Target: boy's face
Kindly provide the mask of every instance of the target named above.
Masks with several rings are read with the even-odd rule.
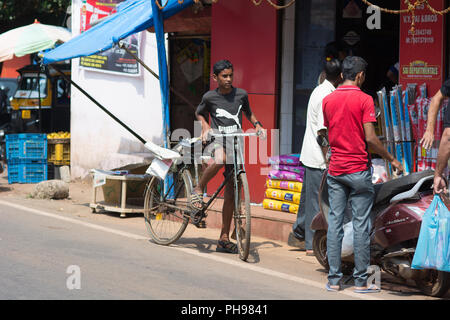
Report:
[[[226,89],[224,90],[231,89],[233,80],[233,69],[229,68],[231,69],[225,69],[221,71],[218,75],[213,74],[213,78],[218,84],[219,88]]]

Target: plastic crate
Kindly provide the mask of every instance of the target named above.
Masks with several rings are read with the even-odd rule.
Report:
[[[38,160],[47,159],[47,139],[46,134],[31,133],[29,134],[23,133],[21,134],[12,134],[6,135],[6,156],[7,160]]]
[[[57,165],[70,165],[70,139],[48,139],[48,162]]]
[[[47,180],[48,171],[47,164],[46,160],[9,160],[7,165],[8,173],[8,184],[17,183],[38,183],[42,181]]]

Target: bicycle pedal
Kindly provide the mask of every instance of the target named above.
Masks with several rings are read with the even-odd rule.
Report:
[[[198,228],[206,228],[207,226],[206,227],[206,222],[202,220],[203,221],[201,221],[196,224],[193,224]]]

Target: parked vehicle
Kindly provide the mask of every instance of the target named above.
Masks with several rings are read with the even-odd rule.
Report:
[[[433,199],[433,193],[432,188],[434,172],[430,170],[412,174],[380,184],[374,185],[376,193],[371,215],[372,228],[370,237],[371,241],[371,264],[376,265],[389,274],[404,280],[413,280],[421,291],[428,295],[438,297],[444,296],[450,287],[450,273],[434,270],[425,269],[421,270],[412,269],[411,265],[419,234],[423,215]],[[319,195],[320,211],[313,219],[311,227],[315,232],[313,247],[315,255],[320,264],[328,270],[328,265],[326,251],[329,206],[326,179],[327,172],[325,172],[320,189]],[[351,274],[354,266],[353,254],[342,258],[342,270],[344,274]],[[449,202],[447,198],[443,196],[447,207]]]
[[[11,120],[13,127],[17,128],[18,132],[27,133],[38,132],[47,133],[57,131],[70,131],[70,86],[55,70],[46,68],[41,70],[39,65],[29,65],[17,70],[20,75],[18,78],[18,86],[11,101],[12,110]],[[70,65],[60,65],[59,67],[66,75],[70,75]],[[39,96],[42,101],[39,106]]]

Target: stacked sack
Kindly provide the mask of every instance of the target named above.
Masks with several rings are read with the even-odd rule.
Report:
[[[305,169],[301,164],[299,154],[292,154],[288,155],[283,155],[272,157],[268,160],[271,167],[266,184],[265,198],[263,202],[263,208],[268,209],[292,213],[296,214],[298,210],[303,182],[303,178]]]

